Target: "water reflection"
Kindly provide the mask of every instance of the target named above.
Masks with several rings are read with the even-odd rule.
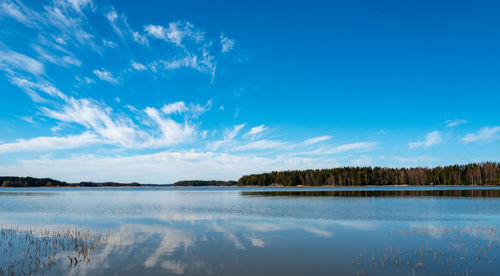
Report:
[[[31,228],[23,229],[18,227],[8,226],[0,226],[0,275],[38,275],[42,275],[55,269],[62,264],[66,264],[70,268],[75,269],[80,266],[84,265],[89,265],[103,248],[114,242],[113,237],[110,232],[104,234],[87,231],[83,231],[77,228],[58,229],[40,228]]]
[[[449,190],[451,189],[441,190],[434,189],[432,190],[344,190],[322,191],[245,191],[241,192],[241,196],[266,197],[343,197],[466,197],[489,198],[496,198],[500,197],[500,189],[471,189]]]
[[[231,189],[223,190],[175,189],[102,191],[61,189],[54,192],[52,197],[6,196],[0,202],[0,223],[17,226],[2,229],[16,229],[14,237],[0,234],[2,245],[15,244],[12,253],[0,254],[0,267],[4,268],[2,273],[8,276],[11,264],[18,266],[22,263],[27,274],[29,261],[39,258],[40,267],[50,261],[49,256],[57,256],[57,260],[49,269],[39,270],[38,275],[279,275],[353,275],[366,273],[372,275],[438,274],[469,273],[495,274],[500,268],[499,256],[500,199],[493,197],[477,197],[477,191],[468,191],[476,196],[469,198],[463,196],[396,198],[349,196],[259,196],[244,194],[258,191]],[[55,243],[65,246],[47,250],[39,244],[45,244],[55,235],[63,240]],[[29,249],[30,257],[23,261],[26,248],[32,245],[37,250]],[[319,194],[337,192],[330,190]],[[91,229],[85,232],[80,229]]]
[[[498,227],[481,225],[457,226],[441,226],[429,225],[425,226],[414,226],[404,230],[394,231],[393,234],[398,236],[393,239],[392,244],[382,249],[373,250],[370,255],[361,253],[351,263],[358,268],[357,275],[366,275],[367,271],[380,273],[386,271],[413,275],[421,273],[439,272],[443,274],[454,275],[470,275],[474,272],[485,270],[489,267],[498,265],[494,264],[499,252],[500,241],[498,237],[500,233]]]

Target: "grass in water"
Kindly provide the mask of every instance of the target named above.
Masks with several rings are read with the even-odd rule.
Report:
[[[85,231],[78,228],[59,228],[55,229],[45,228],[23,228],[11,226],[0,226],[0,276],[7,275],[42,275],[60,265],[66,264],[70,270],[78,267],[88,265],[96,258],[98,258],[98,253],[104,246],[117,243],[115,235],[112,231],[99,232]]]

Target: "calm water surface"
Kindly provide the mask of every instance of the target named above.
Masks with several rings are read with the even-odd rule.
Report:
[[[500,189],[434,188],[394,188],[390,189],[370,188],[213,188],[110,188],[0,189],[0,275],[19,274],[31,272],[46,275],[71,274],[76,275],[367,275],[405,275],[442,274],[493,275],[500,270]]]

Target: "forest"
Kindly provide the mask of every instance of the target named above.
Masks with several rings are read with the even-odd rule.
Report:
[[[500,185],[500,163],[492,162],[485,162],[483,163],[474,163],[463,165],[454,165],[441,167],[427,168],[418,167],[414,168],[353,167],[348,167],[328,169],[306,170],[275,171],[267,173],[247,175],[240,178],[238,182],[238,186],[367,186],[400,185],[420,186],[435,185]]]
[[[21,177],[13,176],[0,176],[0,187],[118,187],[129,186],[133,187],[138,186],[144,186],[137,183],[127,183],[105,182],[98,182],[100,183],[92,182],[69,183],[62,181],[46,178]]]

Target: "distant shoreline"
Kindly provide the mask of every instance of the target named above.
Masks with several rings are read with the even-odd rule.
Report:
[[[227,188],[225,187],[238,188],[246,187],[253,188],[270,188],[268,189],[277,188],[376,188],[391,187],[398,188],[396,187],[415,188],[424,188],[435,187],[439,188],[454,187],[474,188],[483,187],[496,187],[500,188],[500,185],[371,185],[349,186],[333,186],[329,185],[315,186],[294,186],[274,185],[270,186],[232,185],[231,186],[225,185],[209,185],[187,186],[175,186],[172,184],[140,184],[142,185],[131,186],[127,185],[115,186],[75,186],[71,185],[65,186],[24,186],[20,187],[10,186],[0,186],[0,189],[23,189],[64,188],[70,189],[83,188],[94,188],[98,189],[107,188],[118,188],[116,189],[125,188],[138,188],[136,189],[144,188],[159,187],[182,188]]]
[[[142,187],[160,187],[164,186],[183,187],[304,187],[459,187],[464,186],[477,187],[484,186],[489,187],[500,186],[500,163],[494,162],[486,162],[430,168],[393,168],[371,167],[347,167],[328,169],[304,170],[275,171],[267,173],[244,175],[237,181],[209,180],[185,180],[176,182],[172,184],[142,184],[135,182],[128,183],[110,182],[91,182],[69,183],[49,178],[42,178],[7,176],[0,176],[0,187],[25,187],[29,188],[40,187]]]

